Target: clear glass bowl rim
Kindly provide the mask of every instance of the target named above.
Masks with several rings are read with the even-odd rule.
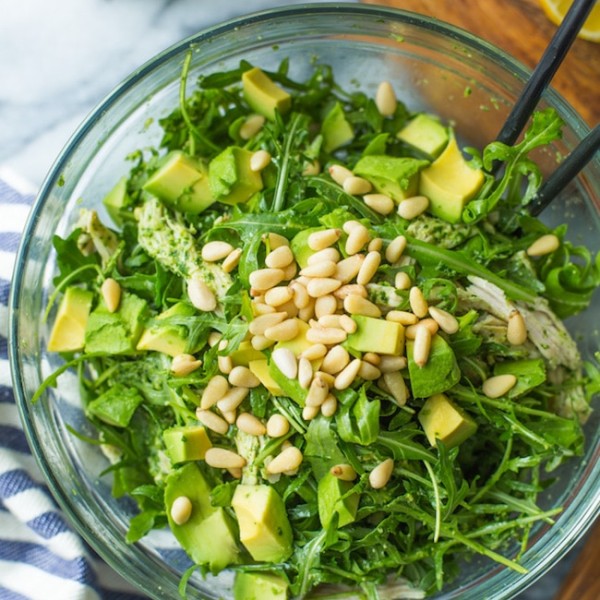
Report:
[[[367,4],[335,3],[312,3],[269,9],[236,18],[205,29],[178,42],[149,60],[114,88],[90,113],[71,137],[57,158],[43,182],[28,218],[16,258],[9,299],[9,334],[8,347],[11,372],[19,413],[30,448],[56,501],[65,512],[77,531],[96,552],[116,571],[153,597],[155,590],[150,588],[151,582],[132,578],[129,565],[120,563],[110,547],[95,537],[73,508],[71,498],[65,493],[45,459],[43,450],[37,440],[32,425],[27,418],[27,405],[29,400],[25,395],[19,368],[18,326],[19,292],[22,284],[24,261],[28,254],[33,232],[48,196],[58,181],[62,171],[96,121],[138,81],[145,77],[160,65],[194,45],[201,44],[237,28],[277,20],[297,18],[310,14],[379,18],[418,27],[452,39],[474,49],[521,81],[526,81],[531,73],[530,69],[498,47],[458,27],[427,16],[399,9]],[[578,501],[576,514],[570,515],[572,528],[541,559],[537,559],[526,576],[518,575],[505,568],[492,577],[496,584],[504,579],[505,598],[513,597],[533,583],[573,547],[600,514],[600,492],[587,489],[585,494],[592,500],[588,504]],[[591,130],[569,103],[550,87],[544,93],[544,97],[550,104],[559,108],[567,123],[581,139]],[[600,480],[599,469],[595,469],[596,479]],[[600,165],[600,158],[594,158],[594,162]]]

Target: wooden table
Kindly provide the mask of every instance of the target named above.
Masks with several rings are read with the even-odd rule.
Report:
[[[367,3],[385,5],[435,17],[467,30],[502,48],[529,67],[533,69],[557,28],[546,17],[537,0],[362,0]],[[553,85],[573,106],[592,128],[600,121],[600,45],[577,39],[553,80]],[[600,578],[598,574],[600,559],[600,522],[595,527],[569,576],[554,600],[600,600]]]

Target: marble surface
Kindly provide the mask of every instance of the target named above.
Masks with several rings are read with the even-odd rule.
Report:
[[[54,159],[81,121],[100,100],[135,68],[163,49],[209,25],[246,13],[284,3],[277,0],[225,0],[215,3],[210,0],[61,0],[55,3],[44,0],[22,0],[11,2],[3,1],[0,26],[0,165],[11,169],[34,186],[39,186]],[[544,578],[520,596],[520,600],[548,600],[554,596],[572,563],[573,556],[569,556]],[[296,4],[288,0],[285,4]]]

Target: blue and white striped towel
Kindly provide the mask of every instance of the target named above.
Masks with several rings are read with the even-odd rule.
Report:
[[[31,454],[21,426],[13,394],[8,359],[8,296],[13,267],[21,233],[34,198],[32,190],[10,173],[0,170],[0,471],[0,600],[95,600],[99,599],[122,600],[140,600],[144,597],[138,593],[99,558],[74,531],[54,501]]]

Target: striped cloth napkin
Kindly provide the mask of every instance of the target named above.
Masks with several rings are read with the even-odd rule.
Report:
[[[8,296],[13,267],[21,233],[24,227],[34,196],[31,189],[9,172],[0,170],[0,468],[0,600],[95,600],[99,599],[122,600],[140,600],[145,597],[140,595],[97,556],[74,531],[54,501],[31,454],[21,426],[12,388],[8,358]]]

